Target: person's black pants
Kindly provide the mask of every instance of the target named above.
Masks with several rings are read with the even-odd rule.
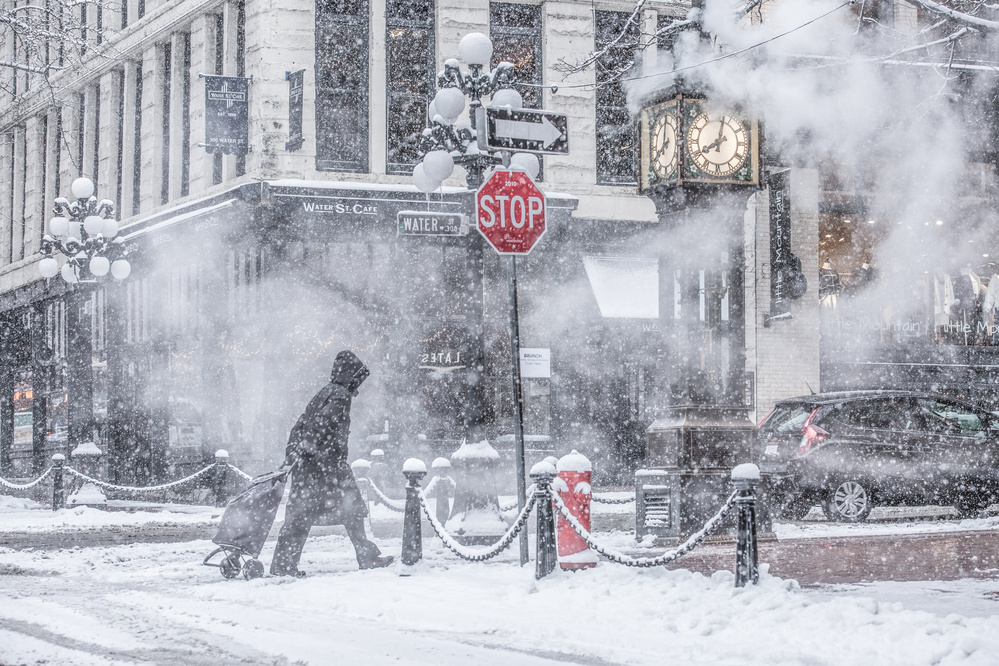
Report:
[[[270,570],[271,575],[291,575],[296,573],[305,542],[314,523],[313,517],[306,515],[296,514],[290,519],[286,519],[280,531]],[[381,554],[380,549],[366,537],[363,517],[358,515],[350,518],[344,525],[355,550],[359,567],[366,568]]]

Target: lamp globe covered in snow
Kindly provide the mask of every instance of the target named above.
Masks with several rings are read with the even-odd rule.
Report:
[[[522,95],[511,87],[514,65],[508,62],[501,62],[492,70],[488,69],[493,49],[491,40],[483,33],[469,33],[459,43],[459,59],[450,58],[445,61],[443,70],[438,73],[438,90],[427,111],[427,128],[422,132],[421,147],[425,157],[413,170],[413,183],[418,189],[428,193],[438,189],[453,174],[454,164],[465,167],[468,187],[477,189],[483,182],[486,169],[499,164],[509,164],[509,153],[493,154],[479,149],[476,126],[483,96],[491,96],[491,105],[518,109],[523,107]],[[466,97],[468,97],[468,121],[459,119],[466,109]],[[462,62],[469,68],[466,72],[462,70]]]
[[[110,273],[117,279],[124,279],[130,274],[131,266],[125,257],[126,253],[124,242],[118,237],[119,223],[113,218],[114,206],[110,200],[96,200],[94,183],[86,177],[76,178],[70,187],[75,202],[62,197],[55,199],[54,206],[55,216],[48,222],[48,233],[43,237],[41,249],[44,256],[38,263],[38,270],[42,277],[48,279],[60,274],[67,283],[91,282]],[[61,266],[56,254],[62,255],[65,259]]]

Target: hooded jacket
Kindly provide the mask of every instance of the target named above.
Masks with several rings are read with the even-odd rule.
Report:
[[[350,351],[342,351],[336,356],[331,373],[331,381],[314,396],[292,430],[286,450],[286,465],[294,462],[286,518],[301,513],[308,514],[313,524],[342,524],[352,515],[367,516],[367,508],[361,496],[351,469],[347,461],[351,400],[370,372],[361,360]]]

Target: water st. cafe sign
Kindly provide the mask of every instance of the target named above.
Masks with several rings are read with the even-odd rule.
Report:
[[[206,103],[205,124],[205,141],[204,146],[207,152],[245,155],[249,151],[248,134],[248,87],[252,78],[202,75],[205,79]]]

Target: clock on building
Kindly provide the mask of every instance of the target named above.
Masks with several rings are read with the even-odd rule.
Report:
[[[640,190],[691,185],[759,185],[760,135],[758,122],[728,108],[714,104],[705,98],[677,95],[671,99],[648,106],[641,111],[639,121],[640,149]]]

